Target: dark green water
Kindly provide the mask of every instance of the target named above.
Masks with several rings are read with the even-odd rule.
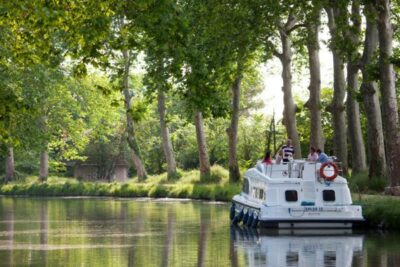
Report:
[[[360,233],[338,232],[277,232],[263,231],[241,228],[230,228],[228,217],[229,205],[205,202],[145,200],[76,198],[53,199],[0,197],[0,266],[278,266],[400,266],[400,235],[393,233]]]

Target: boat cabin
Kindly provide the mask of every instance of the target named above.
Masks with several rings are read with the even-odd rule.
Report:
[[[270,206],[327,206],[350,205],[352,202],[350,193],[346,179],[340,176],[328,181],[322,178],[320,170],[321,163],[302,161],[296,161],[286,164],[277,164],[267,165],[262,163],[258,163],[256,168],[250,169],[245,175],[243,184],[242,193],[247,195],[253,201]],[[328,177],[333,170],[327,169]]]

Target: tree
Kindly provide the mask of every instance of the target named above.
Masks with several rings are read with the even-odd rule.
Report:
[[[175,77],[181,77],[182,59],[183,49],[182,44],[186,43],[185,16],[180,16],[182,7],[175,1],[164,1],[161,3],[154,3],[149,5],[146,11],[140,16],[139,23],[144,33],[143,44],[143,50],[145,54],[146,70],[145,83],[148,87],[149,91],[157,93],[157,97],[162,146],[167,166],[168,179],[173,179],[178,176],[175,157],[170,134],[167,117],[169,113],[166,104],[174,88]],[[169,16],[165,14],[177,14],[174,16]]]
[[[376,13],[372,3],[367,3],[364,8],[364,12],[366,20],[366,26],[363,52],[361,60],[362,81],[361,88],[362,97],[367,120],[367,132],[369,163],[369,177],[382,177],[386,175],[386,166],[385,149],[383,135],[381,111],[376,82],[375,83],[374,66],[375,64],[374,59],[378,43],[378,32],[376,22]]]
[[[395,187],[400,186],[400,179],[399,175],[400,171],[400,166],[399,162],[400,156],[400,143],[399,118],[396,94],[395,79],[395,75],[392,62],[390,60],[393,53],[393,26],[391,22],[391,0],[376,0],[376,6],[378,13],[378,20],[377,20],[379,36],[379,65],[380,89],[382,96],[383,124],[386,143],[388,170],[388,175],[391,187]]]
[[[259,7],[260,3],[257,1],[233,1],[223,3],[212,7],[215,19],[209,33],[214,38],[218,40],[218,56],[215,61],[221,64],[219,71],[227,73],[226,77],[229,81],[231,103],[230,112],[230,124],[226,131],[228,136],[229,177],[231,182],[238,182],[240,179],[240,175],[237,152],[238,136],[238,130],[240,114],[240,96],[243,77],[245,73],[251,67],[255,65],[251,63],[255,53],[261,46],[261,40],[259,37],[262,31],[264,22],[263,12]],[[221,63],[220,58],[225,59]]]
[[[360,4],[358,0],[353,0],[351,3],[351,16],[352,25],[345,29],[343,35],[348,41],[348,46],[346,50],[347,62],[347,101],[346,101],[348,124],[348,133],[351,146],[352,164],[352,173],[356,174],[367,169],[365,148],[360,121],[360,112],[357,95],[359,91],[358,77],[360,57],[357,50],[360,45],[361,20],[360,9]],[[344,24],[348,24],[347,17],[347,12],[345,12]]]
[[[167,170],[168,178],[171,179],[176,178],[177,174],[175,158],[174,154],[171,140],[169,130],[167,126],[166,119],[165,93],[161,90],[159,90],[158,93],[158,110],[160,119],[160,127],[162,139],[163,150],[167,163]]]
[[[348,163],[346,126],[344,100],[346,93],[346,83],[344,73],[344,61],[339,48],[339,43],[343,41],[337,21],[341,14],[345,5],[340,6],[341,3],[330,1],[325,8],[328,18],[328,25],[331,37],[330,47],[332,52],[334,71],[334,95],[333,100],[329,108],[333,116],[334,140],[334,151],[336,155],[342,163],[343,172],[347,174]]]
[[[285,125],[288,136],[293,142],[295,150],[295,157],[298,158],[301,156],[301,150],[299,136],[298,136],[296,119],[295,115],[296,111],[296,107],[294,103],[292,92],[292,68],[291,64],[292,60],[292,42],[290,38],[290,35],[293,30],[297,28],[296,26],[297,20],[293,10],[289,10],[287,17],[286,22],[278,21],[278,27],[281,44],[281,52],[274,50],[274,55],[280,59],[282,66],[282,73],[283,85],[282,90],[284,94],[284,100],[283,123]]]
[[[310,75],[310,82],[309,86],[310,96],[304,106],[310,110],[311,119],[310,122],[311,131],[310,140],[310,146],[324,150],[324,140],[321,121],[321,107],[320,98],[321,76],[319,56],[319,37],[321,9],[320,4],[316,1],[312,1],[316,3],[311,7],[311,11],[306,18],[307,36],[307,45]]]

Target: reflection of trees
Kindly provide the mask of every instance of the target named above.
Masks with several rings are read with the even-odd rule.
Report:
[[[206,253],[207,245],[207,234],[209,227],[210,218],[209,217],[209,210],[201,209],[200,210],[200,221],[199,242],[198,251],[197,266],[201,267],[205,266]]]
[[[145,214],[143,214],[145,209],[143,209],[142,213],[138,212],[134,214],[133,215],[134,220],[132,224],[134,225],[133,229],[130,229],[131,232],[140,233],[143,231],[145,219]],[[132,237],[131,242],[131,246],[129,247],[128,254],[128,265],[129,267],[138,266],[138,265],[135,261],[135,255],[136,257],[135,250],[135,246],[138,242],[140,237],[139,235],[136,235]],[[125,205],[121,205],[126,208],[129,206]]]
[[[5,243],[7,244],[8,253],[7,254],[9,258],[4,260],[5,264],[7,261],[9,266],[14,266],[13,257],[14,236],[14,215],[15,209],[14,200],[12,199],[8,201],[3,201],[2,205],[4,210],[3,209],[2,214],[4,214],[4,218],[6,222],[6,228],[7,238]]]
[[[164,250],[162,254],[162,259],[161,266],[164,267],[169,266],[170,258],[172,249],[173,241],[173,236],[175,225],[175,214],[172,210],[170,206],[168,209],[168,217],[167,230],[167,234],[164,246]]]
[[[39,256],[40,254],[40,260],[45,263],[47,260],[47,250],[46,248],[48,244],[48,231],[49,227],[48,216],[48,200],[44,200],[40,202],[40,244],[42,248],[40,251]]]

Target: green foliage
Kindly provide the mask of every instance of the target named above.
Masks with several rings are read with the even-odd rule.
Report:
[[[80,182],[74,179],[70,178],[50,177],[47,182],[42,183],[38,181],[38,177],[27,177],[26,181],[14,182],[0,186],[0,193],[6,195],[50,196],[103,196],[126,197],[157,197],[190,198],[228,201],[236,194],[240,191],[240,186],[228,184],[228,171],[219,166],[213,166],[211,171],[214,182],[205,184],[199,184],[199,171],[182,172],[181,180],[170,182],[166,180],[166,174],[156,176],[152,176],[144,183],[138,183],[134,180],[127,183],[110,183],[98,182],[94,183],[86,182]]]
[[[333,93],[333,89],[329,88],[323,88],[321,91],[321,113],[322,127],[325,140],[325,151],[329,154],[333,149],[333,126],[332,115],[329,111],[329,106],[332,100]],[[305,108],[304,105],[299,97],[295,97],[295,103],[299,108],[296,114],[297,126],[303,153],[308,153],[309,149],[310,137],[311,134],[310,129],[310,113],[309,109]],[[302,156],[306,158],[307,154],[304,154]]]
[[[355,175],[350,178],[349,179],[349,184],[350,190],[353,192],[366,193],[379,193],[383,192],[386,185],[387,185],[387,180],[383,177],[373,177],[369,178],[367,172],[363,172]]]
[[[363,215],[367,221],[369,227],[376,227],[388,229],[399,229],[399,225],[398,222],[400,218],[400,203],[397,197],[384,196],[376,195],[363,195],[361,200],[355,201],[355,204],[361,204],[363,208]]]

